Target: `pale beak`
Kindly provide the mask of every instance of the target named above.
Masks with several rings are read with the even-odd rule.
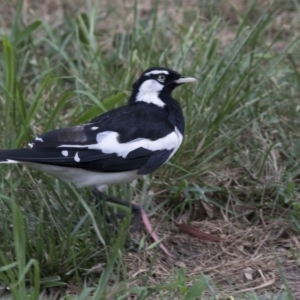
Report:
[[[183,77],[179,78],[180,79],[173,81],[177,84],[188,83],[197,82],[198,80],[197,78],[191,77]]]

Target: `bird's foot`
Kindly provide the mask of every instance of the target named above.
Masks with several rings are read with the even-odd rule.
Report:
[[[125,201],[111,197],[106,196],[102,193],[96,189],[92,189],[92,194],[96,201],[102,201],[104,200],[108,202],[125,206],[131,208],[133,217],[131,221],[131,231],[140,231],[141,226],[142,222],[145,225],[146,229],[151,236],[155,242],[159,242],[159,239],[156,233],[153,229],[150,221],[146,213],[138,204],[125,202]],[[125,242],[125,248],[130,250],[134,252],[138,252],[141,248],[144,249],[137,240],[130,240]],[[160,245],[160,249],[166,254],[171,257],[173,256],[166,248],[161,242]],[[120,217],[124,217],[127,215],[123,213]]]
[[[141,227],[142,219],[142,215],[141,211],[142,211],[141,207],[137,204],[130,203],[113,197],[110,197],[106,195],[94,188],[92,191],[92,195],[96,202],[106,201],[107,202],[124,206],[130,208],[132,213],[131,226],[130,226],[131,231],[139,231]],[[116,217],[123,219],[122,218],[126,217],[126,213],[120,213],[116,214]],[[107,214],[106,216],[107,220],[110,223],[114,223],[111,219]]]

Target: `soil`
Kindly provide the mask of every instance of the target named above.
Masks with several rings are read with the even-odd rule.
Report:
[[[202,231],[221,238],[221,242],[210,242],[191,237],[182,231],[173,222],[166,226],[162,224],[157,229],[159,236],[164,238],[164,244],[175,257],[171,258],[160,250],[152,268],[152,274],[149,280],[149,285],[155,285],[159,283],[166,283],[175,274],[174,269],[183,268],[187,277],[191,278],[191,284],[196,275],[203,274],[210,278],[216,292],[222,291],[221,297],[226,300],[230,295],[234,297],[241,293],[254,291],[259,295],[263,295],[264,299],[282,293],[288,285],[296,299],[300,299],[300,241],[289,225],[280,217],[266,221],[262,219],[256,224],[248,222],[246,218],[230,218],[221,214],[218,218],[209,216],[202,220],[195,220],[191,224]],[[64,10],[71,14],[86,10],[85,0],[45,0],[41,6],[41,0],[24,0],[23,19],[26,24],[40,18],[54,26],[61,24],[64,16]],[[100,3],[100,17],[106,15],[106,8],[118,9],[121,18],[109,18],[104,22],[99,23],[99,30],[126,30],[124,19],[128,25],[133,19],[133,13],[129,13],[135,1],[131,0],[123,1],[107,0]],[[219,34],[224,48],[234,36],[238,15],[236,11],[245,12],[249,1],[237,0],[225,2],[217,1],[216,10],[222,12],[229,25]],[[125,254],[125,260],[128,266],[128,274],[132,279],[144,273],[149,269],[154,251],[147,251],[140,254],[130,253]],[[10,31],[12,16],[15,10],[11,4],[15,0],[1,4],[1,27],[6,31]],[[275,31],[283,27],[290,27],[295,17],[295,12],[286,10],[279,13],[274,23]],[[183,7],[187,8],[200,7],[201,19],[204,23],[208,21],[208,15],[203,6],[196,4],[197,1],[188,0]],[[139,7],[142,17],[147,17],[155,1],[146,0]],[[175,16],[178,22],[183,21],[185,17],[183,11],[170,5],[166,8]],[[284,40],[280,40],[274,47],[278,50],[282,49],[286,44]],[[270,1],[258,1],[261,7],[266,6]],[[130,284],[134,286],[139,284],[138,279]],[[209,294],[206,299],[210,299]],[[168,230],[164,230],[167,226]]]

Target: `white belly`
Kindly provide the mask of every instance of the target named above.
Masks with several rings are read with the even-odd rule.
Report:
[[[81,187],[94,186],[100,191],[104,189],[109,185],[113,184],[117,184],[130,182],[140,177],[137,173],[137,170],[134,170],[122,172],[95,172],[77,168],[60,167],[60,166],[41,164],[37,163],[25,162],[23,164],[37,169],[58,177],[66,181],[74,183],[77,187]]]

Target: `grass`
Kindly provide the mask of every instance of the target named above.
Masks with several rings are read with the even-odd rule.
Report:
[[[133,82],[143,70],[151,66],[166,66],[200,79],[198,85],[179,88],[175,95],[182,105],[186,119],[186,133],[183,145],[172,160],[153,175],[141,180],[134,186],[111,187],[110,194],[129,200],[133,198],[141,203],[166,232],[173,222],[189,211],[195,212],[199,207],[208,214],[210,206],[212,216],[204,215],[207,220],[239,220],[248,227],[257,226],[280,219],[288,224],[288,230],[296,238],[300,231],[299,214],[300,209],[299,164],[300,141],[298,132],[300,77],[299,70],[300,52],[299,32],[300,8],[297,1],[275,1],[264,5],[254,2],[239,10],[230,9],[234,16],[232,21],[220,3],[199,1],[189,7],[177,2],[171,6],[155,3],[149,11],[143,12],[137,2],[126,8],[106,7],[103,14],[100,1],[87,1],[82,12],[65,9],[59,23],[46,21],[39,15],[24,23],[22,19],[22,0],[14,4],[0,4],[12,11],[11,19],[3,13],[0,20],[2,34],[0,50],[0,132],[1,148],[23,147],[37,134],[60,127],[86,122],[97,115],[125,103]],[[205,275],[205,270],[192,275],[183,267],[170,267],[170,272],[161,280],[153,277],[158,264],[165,259],[156,247],[149,251],[151,256],[126,253],[123,245],[130,220],[126,217],[118,234],[112,234],[112,229],[105,222],[100,205],[92,203],[89,189],[77,190],[72,186],[37,171],[20,167],[0,165],[0,299],[58,299],[59,295],[63,299],[216,299],[219,293],[225,300],[229,283],[224,286]],[[277,299],[295,299],[286,271],[278,261],[277,288],[242,292],[238,299]],[[144,271],[132,276],[130,259],[143,262]],[[289,240],[290,250],[295,266],[299,267],[299,248]],[[224,38],[229,34],[233,35],[230,42]],[[279,288],[281,281],[285,286],[285,292]],[[192,220],[197,221],[201,217],[191,215]],[[114,211],[114,206],[105,208]]]

